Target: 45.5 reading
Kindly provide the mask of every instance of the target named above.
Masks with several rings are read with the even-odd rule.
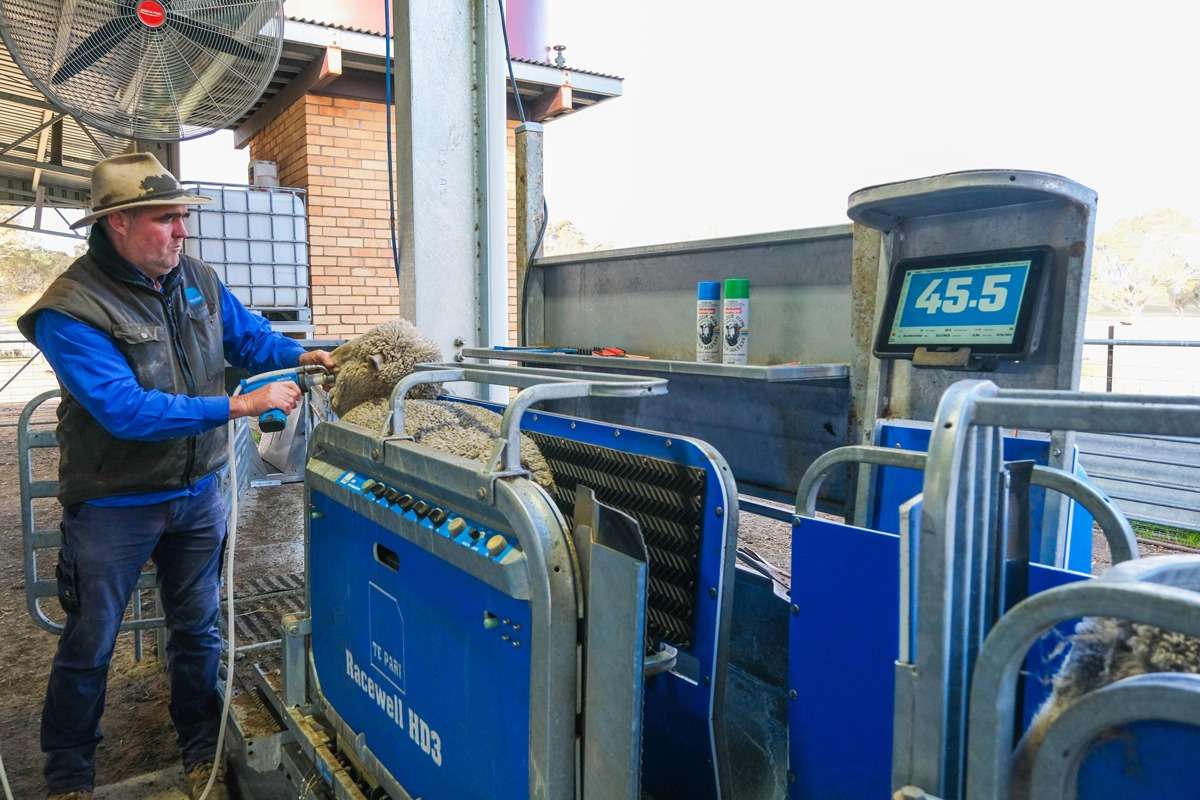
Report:
[[[1013,276],[1009,274],[991,274],[983,277],[981,290],[978,297],[972,297],[976,282],[973,276],[956,277],[945,280],[944,292],[939,292],[943,284],[943,278],[932,279],[913,304],[915,308],[924,310],[928,314],[944,313],[949,314],[962,312],[969,308],[976,308],[982,312],[993,312],[1002,310],[1008,302],[1008,284]]]

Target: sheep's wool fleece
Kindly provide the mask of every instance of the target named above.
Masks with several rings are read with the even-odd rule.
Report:
[[[1017,752],[1014,767],[1014,797],[1028,782],[1032,768],[1032,758],[1052,723],[1070,706],[1086,694],[1127,677],[1155,672],[1185,672],[1200,673],[1200,639],[1148,625],[1110,618],[1084,618],[1077,626],[1071,641],[1071,650],[1053,681],[1053,691],[1036,715]]]
[[[501,416],[488,409],[462,403],[438,400],[406,399],[405,404],[405,432],[417,443],[484,464],[491,451],[492,443],[499,433]],[[390,410],[387,398],[360,404],[342,416],[342,420],[377,432],[381,430]],[[549,490],[555,484],[549,466],[534,442],[526,434],[521,435],[521,465],[529,471],[534,481]]]
[[[422,335],[415,325],[403,318],[376,326],[366,333],[340,346],[333,351],[332,358],[338,366],[337,378],[330,393],[333,409],[338,415],[343,415],[363,403],[388,397],[399,381],[414,371],[415,366],[420,363],[442,361],[442,355],[436,343]],[[440,384],[418,385],[409,393],[410,397],[434,399],[440,392]]]

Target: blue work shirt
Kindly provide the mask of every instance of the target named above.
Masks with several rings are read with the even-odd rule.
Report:
[[[154,441],[200,434],[228,422],[230,409],[229,396],[197,397],[142,388],[129,364],[110,336],[91,326],[59,312],[46,309],[38,314],[35,329],[37,345],[53,368],[59,381],[106,430],[117,438],[139,441]],[[298,343],[272,331],[268,320],[247,310],[222,283],[219,295],[225,360],[256,373],[296,366],[304,349]],[[202,493],[216,477],[214,472],[192,484],[181,488],[92,499],[86,502],[103,507],[149,505]]]

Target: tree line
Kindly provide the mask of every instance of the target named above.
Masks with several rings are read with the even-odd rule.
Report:
[[[1089,296],[1091,310],[1109,309],[1128,319],[1137,318],[1150,304],[1167,306],[1180,315],[1200,310],[1200,224],[1172,209],[1164,209],[1140,216],[1121,220],[1096,238],[1093,254],[1091,284]]]

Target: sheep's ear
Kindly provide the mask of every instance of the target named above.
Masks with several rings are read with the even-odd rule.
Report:
[[[331,356],[336,364],[341,364],[350,359],[353,349],[353,342],[346,342],[334,349]]]
[[[384,366],[383,357],[379,354],[372,354],[367,358],[374,367],[376,371],[382,371]]]

